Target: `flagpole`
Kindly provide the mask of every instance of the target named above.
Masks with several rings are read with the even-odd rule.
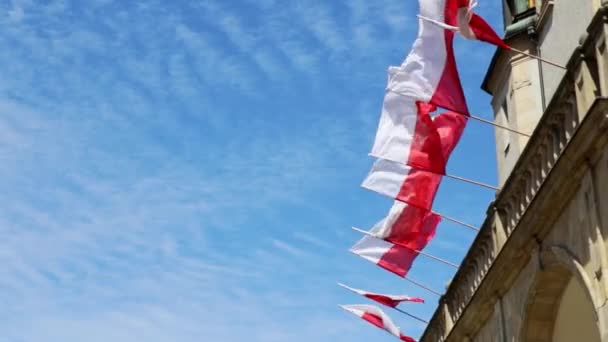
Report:
[[[472,180],[458,176],[452,175],[446,173],[445,176],[452,179],[462,181],[471,184],[483,187],[489,189],[494,190],[499,192],[500,188],[484,183]]]
[[[539,60],[542,62],[549,64],[556,67],[560,68],[564,70],[566,70],[568,69],[564,66],[554,62],[550,61],[538,56],[531,54],[515,48],[511,47],[512,52],[513,51],[532,58]]]
[[[444,295],[440,293],[415,281],[407,277],[404,277],[405,280],[411,283],[436,295],[440,297],[441,297]]]
[[[418,254],[422,255],[426,257],[437,261],[457,269],[459,268],[459,266],[453,263],[438,257],[429,254],[413,248],[398,244],[394,244],[396,245],[413,251]],[[364,230],[355,227],[351,227],[351,229],[355,231],[378,240],[383,240]]]
[[[430,212],[441,217],[447,220],[465,227],[476,232],[478,232],[481,230],[477,227],[472,225],[453,218],[436,212],[434,211],[432,211]]]
[[[492,121],[488,120],[482,118],[477,116],[469,115],[468,117],[474,120],[484,123],[512,132],[529,138],[532,135],[525,133],[521,132],[506,126],[498,124]]]
[[[398,308],[399,307],[394,307],[393,309],[412,318],[417,320],[423,323],[428,324],[429,322],[421,318],[407,312],[403,310]]]

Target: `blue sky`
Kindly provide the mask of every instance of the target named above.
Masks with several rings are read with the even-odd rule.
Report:
[[[349,227],[369,227],[387,213],[391,201],[358,187],[373,161],[367,156],[374,136],[386,82],[387,66],[401,64],[416,34],[416,4],[414,0],[348,1],[292,0],[168,1],[68,0],[7,0],[0,2],[0,188],[3,198],[0,208],[0,329],[4,342],[116,341],[392,341],[391,337],[339,310],[337,305],[367,302],[336,286],[336,281],[373,291],[424,296],[426,305],[406,305],[404,309],[429,319],[438,299],[346,251],[360,236]],[[493,129],[471,121],[448,166],[451,173],[496,184]],[[493,50],[490,46],[458,39],[456,48],[465,91],[473,113],[491,119],[490,98],[479,89]],[[435,205],[435,210],[480,225],[493,192],[445,179]],[[459,263],[475,234],[444,221],[427,252]],[[440,291],[454,274],[454,269],[419,257],[410,276]],[[500,27],[500,4],[496,1],[481,1],[478,11],[496,27]],[[418,337],[425,327],[395,312],[388,312],[407,334]]]

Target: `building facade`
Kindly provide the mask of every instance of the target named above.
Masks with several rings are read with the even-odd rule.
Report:
[[[458,271],[451,282],[421,340],[425,342],[452,341],[491,342],[608,341],[608,48],[608,0],[504,0],[505,40],[512,46],[566,66],[566,70],[508,51],[497,51],[482,87],[493,96],[492,104],[496,122],[508,126],[529,136],[496,129],[496,151],[501,189],[487,211],[487,218]]]

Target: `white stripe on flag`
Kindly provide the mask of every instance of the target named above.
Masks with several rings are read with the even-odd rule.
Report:
[[[445,29],[422,19],[419,22],[419,35],[413,46],[412,50],[400,67],[392,67],[391,72],[392,76],[387,87],[387,90],[425,102],[429,102],[435,93],[442,78],[447,61],[447,50],[445,38]],[[443,17],[439,21],[443,21]]]
[[[394,225],[404,211],[407,206],[405,202],[395,201],[389,212],[387,216],[377,223],[370,231],[372,235],[380,239],[384,239],[390,236]]]
[[[363,182],[362,187],[369,190],[374,191],[386,196],[393,198],[397,198],[403,184],[412,168],[404,164],[382,159],[378,159],[374,164],[371,171]]]
[[[346,305],[340,306],[344,309],[348,311],[361,318],[363,318],[366,313],[379,317],[382,321],[383,329],[387,331],[393,335],[397,337],[401,337],[401,332],[399,327],[391,320],[389,316],[385,314],[382,310],[375,306],[371,305]]]
[[[415,132],[418,112],[415,98],[401,95],[390,92],[386,92],[381,115],[374,143],[371,154],[386,159],[404,163],[408,162],[411,147]],[[389,70],[389,79],[391,71],[394,67]]]
[[[377,265],[387,252],[394,246],[392,243],[369,236],[365,236],[360,240],[352,247],[350,251],[355,254]]]

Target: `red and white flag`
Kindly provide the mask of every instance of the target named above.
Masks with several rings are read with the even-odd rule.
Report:
[[[400,303],[405,302],[424,303],[424,300],[421,298],[402,295],[396,295],[380,294],[366,291],[349,287],[349,286],[339,283],[338,285],[355,293],[362,296],[375,301],[381,304],[392,308],[396,308]]]
[[[381,239],[404,246],[420,250],[434,237],[437,225],[441,222],[441,217],[435,213],[412,206],[402,202],[395,201],[387,216],[380,221],[370,230],[370,234],[375,237]]]
[[[456,65],[453,48],[454,32],[424,20],[419,20],[419,27],[417,39],[414,43],[411,51],[401,66],[389,68],[389,74],[388,91],[420,101],[433,104],[439,107],[463,114],[468,115],[468,110]],[[419,0],[421,15],[427,18],[452,25],[457,25],[457,0]],[[415,110],[415,106],[410,108]]]
[[[434,126],[439,136],[441,147],[441,152],[443,155],[443,160],[447,163],[448,159],[460,140],[466,126],[467,119],[458,113],[449,112],[445,112],[433,118]]]
[[[414,261],[419,254],[411,249],[399,246],[384,240],[374,238],[369,236],[365,236],[351,248],[351,252],[373,263],[386,270],[395,274],[400,277],[404,278],[411,268]]]
[[[466,124],[467,117],[456,113],[444,113],[433,118],[429,115],[437,110],[436,106],[391,93],[387,93],[383,110],[371,155],[375,157],[405,164],[419,169],[441,174],[445,174],[446,163],[451,150],[445,150],[441,143],[447,139],[459,139]],[[412,106],[416,108],[415,112],[400,112],[400,109]],[[447,137],[444,133],[451,133],[454,137]],[[447,120],[442,116],[451,116]]]
[[[459,0],[458,17],[458,29],[461,35],[468,39],[474,39],[486,42],[508,50],[512,48],[508,45],[502,39],[482,17],[472,12],[477,5],[477,0]]]
[[[416,342],[413,338],[403,335],[399,327],[380,309],[371,305],[342,305],[341,307],[346,310],[381,329],[382,329],[403,341],[408,342]]]
[[[444,174],[446,159],[441,158],[441,153],[433,153],[438,151],[438,139],[431,121],[430,114],[440,107],[465,115],[469,114],[456,66],[453,49],[453,39],[454,33],[427,21],[457,24],[458,0],[419,0],[421,12],[428,20],[420,20],[418,36],[411,51],[401,66],[390,66],[388,72],[388,82],[377,133],[371,153],[374,157],[402,163],[421,169]]]
[[[421,122],[425,122],[424,130],[419,130],[421,138],[415,138],[408,148],[410,156],[408,160],[410,165],[400,162],[384,159],[378,159],[362,185],[365,188],[395,199],[423,209],[430,210],[443,174],[445,173],[445,167],[451,153],[459,141],[466,125],[467,119],[458,113],[448,112],[439,115],[431,120],[429,114],[420,114]],[[422,108],[426,107],[425,111],[429,111],[433,108],[423,104],[419,104]]]
[[[440,174],[434,173],[413,168],[404,164],[382,159],[378,159],[374,164],[370,172],[362,184],[363,189],[364,188],[423,209],[430,210],[432,206],[436,193],[442,178]]]
[[[506,43],[482,17],[474,13],[474,9],[477,5],[477,0],[458,0],[457,25],[445,23],[425,16],[421,14],[419,17],[425,21],[432,23],[447,30],[458,32],[464,37],[468,39],[483,41],[497,46],[504,49],[510,50],[513,48]]]
[[[377,224],[370,232],[374,236],[365,236],[351,248],[351,252],[401,277],[405,277],[411,268],[420,251],[425,248],[428,243],[434,236],[441,217],[433,213],[396,201],[388,216]]]

